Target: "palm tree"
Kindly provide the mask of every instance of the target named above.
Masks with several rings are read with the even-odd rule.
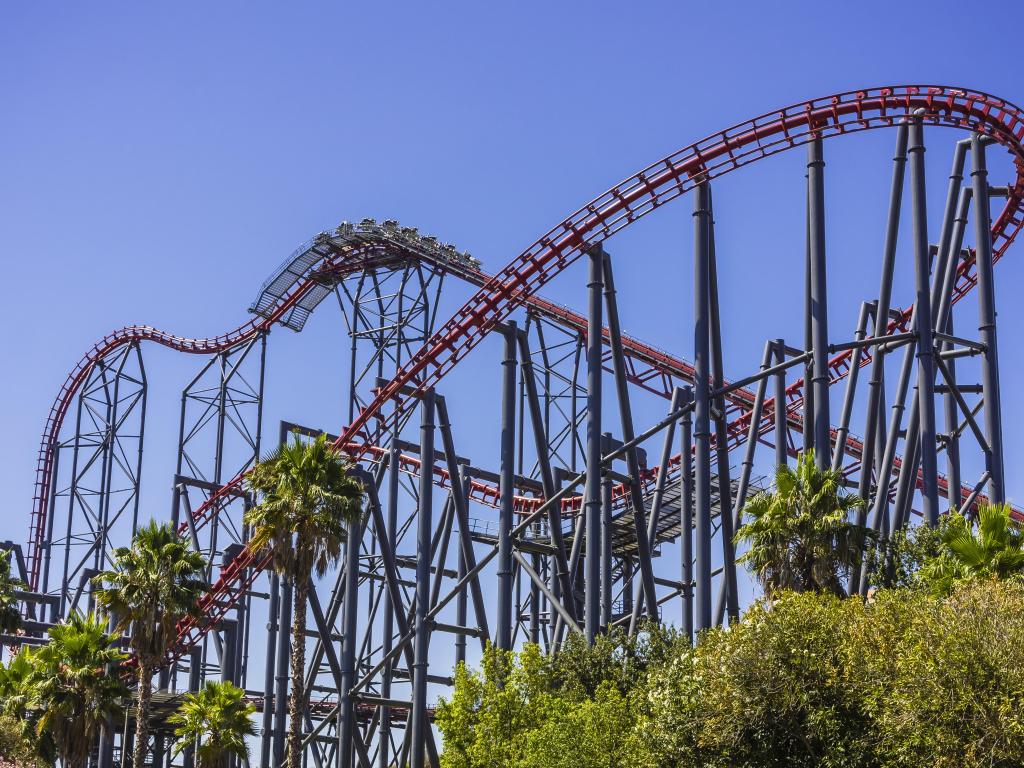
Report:
[[[1003,504],[979,505],[976,531],[968,519],[955,511],[943,519],[939,534],[943,551],[925,562],[919,575],[920,581],[938,596],[949,594],[955,582],[975,578],[1004,579],[1024,576],[1024,535],[1012,523],[1010,505]]]
[[[244,520],[252,532],[249,546],[255,551],[265,551],[272,556],[273,568],[293,589],[293,606],[291,669],[291,691],[287,748],[287,765],[292,768],[300,767],[302,712],[304,697],[305,632],[309,586],[313,569],[320,576],[339,559],[347,525],[358,520],[362,513],[362,487],[349,473],[349,464],[321,435],[311,442],[303,443],[296,434],[292,443],[286,443],[255,467],[247,477],[248,487],[262,497],[262,501],[246,512]]]
[[[197,599],[206,587],[204,576],[207,561],[202,554],[193,550],[171,525],[151,522],[137,532],[131,546],[114,550],[114,569],[100,574],[94,579],[96,601],[114,617],[116,630],[123,633],[130,629],[130,644],[135,656],[138,669],[138,685],[133,768],[142,768],[148,747],[148,722],[151,694],[151,679],[153,671],[162,660],[176,633],[176,624],[185,617],[198,615]]]
[[[745,505],[744,514],[751,519],[738,530],[735,542],[749,544],[748,550],[739,558],[756,577],[769,597],[782,590],[827,592],[840,596],[846,596],[840,576],[858,561],[871,534],[870,529],[851,523],[848,515],[862,503],[859,498],[843,491],[841,472],[816,469],[813,451],[807,451],[798,458],[796,467],[781,466],[776,469],[774,492],[759,492]]]
[[[248,757],[247,736],[256,736],[256,729],[252,719],[257,707],[244,699],[245,692],[230,682],[208,681],[200,692],[187,694],[176,712],[167,721],[176,727],[175,734],[180,740],[175,749],[175,755],[195,745],[196,768],[224,768],[229,756]]]
[[[15,590],[27,588],[25,584],[19,580],[11,577],[11,566],[12,550],[0,550],[0,633],[13,634],[19,630],[22,624],[21,616],[18,606],[18,600],[15,595]]]
[[[29,696],[31,708],[41,713],[37,725],[37,734],[49,733],[64,768],[84,768],[104,722],[116,717],[127,688],[117,675],[110,672],[111,667],[124,659],[126,655],[113,646],[116,639],[105,631],[105,622],[91,614],[86,617],[74,612],[62,623],[49,630],[49,642],[32,655],[34,674]]]
[[[53,765],[57,756],[50,733],[45,729],[39,730],[38,725],[41,714],[39,710],[32,708],[32,693],[35,682],[36,666],[32,647],[22,646],[21,650],[0,667],[0,716],[4,721],[5,741],[10,752],[10,762],[17,764],[28,754],[38,763]]]

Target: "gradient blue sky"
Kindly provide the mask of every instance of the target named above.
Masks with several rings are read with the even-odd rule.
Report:
[[[4,502],[0,539],[25,540],[38,438],[53,397],[73,363],[103,334],[128,323],[146,323],[187,335],[214,335],[238,324],[262,280],[299,242],[342,219],[394,217],[470,250],[493,272],[581,203],[643,166],[710,132],[777,106],[846,89],[905,82],[965,85],[1024,102],[1018,43],[1024,10],[1020,0],[875,2],[689,3],[281,3],[224,1],[219,3],[7,2],[0,9],[0,236],[5,321],[0,327]],[[802,240],[802,157],[795,154],[730,178],[717,194],[728,372],[739,377],[756,367],[764,337],[797,334]],[[850,138],[829,159],[830,281],[851,287],[829,307],[836,335],[850,334],[858,302],[875,293],[892,136]],[[624,323],[634,334],[689,358],[689,213],[684,202],[614,239]],[[269,417],[340,427],[341,362],[346,343],[334,316],[312,320],[308,334],[282,338],[268,382]],[[146,359],[166,416],[148,435],[145,509],[160,516],[167,511],[178,391],[196,367],[155,352]],[[1024,316],[1012,289],[1023,276],[1015,255],[998,267],[1005,383],[1023,373],[1013,350]],[[936,228],[953,133],[937,133],[929,157],[932,229]],[[496,466],[496,433],[465,422],[459,439],[482,465]],[[1015,473],[1024,451],[1013,431],[1022,407],[1005,387],[1011,494],[1024,490]],[[465,376],[449,386],[471,406],[490,409],[478,422],[497,426],[497,405],[473,400],[481,383]],[[574,271],[545,293],[582,308],[583,274]],[[994,183],[1005,183],[1009,164],[994,158]],[[909,261],[903,261],[901,304],[910,284]],[[641,418],[654,418],[665,405],[639,406]],[[768,306],[767,295],[783,296],[780,308]]]

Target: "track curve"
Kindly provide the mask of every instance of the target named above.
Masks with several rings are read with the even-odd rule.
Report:
[[[801,103],[754,118],[703,139],[651,165],[577,210],[511,261],[458,310],[339,435],[338,448],[375,443],[372,433],[359,437],[375,419],[378,434],[389,427],[414,396],[437,384],[445,374],[517,306],[595,245],[699,184],[759,160],[803,144],[818,136],[825,138],[890,126],[922,109],[925,123],[977,132],[990,136],[1012,154],[1018,172],[1004,208],[992,228],[994,259],[1003,254],[1024,223],[1024,114],[1016,105],[982,92],[947,86],[904,85],[847,92]],[[974,279],[966,270],[958,280],[956,294],[962,296]],[[391,414],[380,413],[388,401],[397,405]],[[404,388],[412,386],[415,391],[403,393]]]
[[[547,233],[486,282],[450,320],[446,322],[341,433],[337,446],[360,458],[374,452],[378,437],[419,392],[433,386],[512,311],[527,302],[538,289],[584,254],[591,247],[706,180],[713,179],[758,160],[801,145],[820,135],[824,138],[890,126],[922,109],[926,124],[976,131],[990,137],[1012,154],[1017,172],[1005,205],[992,227],[994,258],[1001,257],[1024,224],[1024,113],[1015,105],[983,92],[951,87],[907,85],[848,92],[797,104],[741,123],[680,150],[636,174],[584,206]],[[38,468],[29,553],[34,588],[38,584],[39,552],[46,516],[46,501],[52,474],[52,449],[73,394],[95,362],[120,345],[149,340],[184,352],[216,353],[268,329],[301,297],[299,288],[268,317],[244,324],[233,332],[210,339],[184,339],[144,326],[131,326],[105,338],[73,369],[48,419]],[[209,619],[214,619],[220,600],[263,565],[247,548],[223,570],[220,580],[203,600]],[[955,296],[960,298],[977,282],[969,262],[958,272]],[[236,478],[195,512],[198,518],[215,507],[242,478]],[[851,353],[842,353],[829,361],[832,375],[842,377]],[[802,381],[790,386],[789,400],[800,396]],[[201,626],[182,626],[181,642]],[[388,401],[396,404],[395,413],[381,413]],[[892,329],[906,323],[905,318],[892,321]]]
[[[993,255],[996,260],[1003,255],[1024,224],[1024,114],[1018,107],[994,96],[969,89],[944,86],[902,85],[847,92],[794,105],[741,123],[684,148],[632,176],[583,207],[548,232],[495,275],[448,320],[340,434],[335,446],[359,458],[379,442],[375,437],[385,431],[418,394],[437,383],[499,323],[543,285],[583,255],[587,249],[706,180],[713,179],[758,160],[804,144],[818,136],[824,138],[891,126],[922,109],[925,123],[985,134],[1010,151],[1017,171],[1004,208],[992,226]],[[234,587],[243,586],[266,563],[246,547],[222,572],[221,577],[204,599],[205,621],[185,623],[173,655],[227,610]],[[954,295],[961,298],[977,281],[970,264],[959,270]],[[851,356],[845,352],[830,360],[830,373],[841,375]],[[388,415],[381,411],[388,401],[397,406]],[[789,387],[798,398],[802,382]],[[367,431],[372,419],[379,425],[375,433]],[[901,318],[890,323],[892,329],[907,321]]]
[[[314,278],[298,283],[267,312],[222,335],[206,338],[193,338],[176,335],[145,325],[127,326],[109,334],[94,345],[79,361],[68,375],[52,405],[45,424],[38,455],[28,545],[27,567],[31,587],[38,590],[42,548],[54,465],[54,451],[65,417],[75,395],[95,365],[116,349],[131,344],[149,342],[188,354],[215,354],[229,349],[267,331],[284,316],[318,283]],[[352,270],[366,268],[381,256],[381,244],[375,243],[340,254],[325,247],[321,267],[329,264],[335,273],[342,272],[347,267]],[[301,246],[296,252],[307,250],[315,246],[316,238]]]

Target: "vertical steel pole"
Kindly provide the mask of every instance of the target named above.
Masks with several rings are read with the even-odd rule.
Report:
[[[433,390],[427,390],[422,397],[421,412],[422,416],[420,454],[419,502],[417,529],[416,589],[414,620],[414,657],[412,673],[412,705],[410,729],[408,737],[411,741],[410,754],[411,766],[424,766],[427,735],[427,688],[429,628],[427,618],[430,595],[433,471],[434,465],[435,395]]]
[[[947,460],[947,503],[949,510],[958,509],[962,501],[959,440],[958,431],[958,414],[956,398],[951,389],[956,386],[956,377],[955,358],[949,358],[945,362],[949,375],[949,379],[944,397],[945,440]],[[951,312],[946,321],[945,332],[951,336],[954,332],[953,318]]]
[[[969,139],[957,143],[958,165],[954,165],[955,176],[951,176],[950,198],[958,192],[959,199],[953,203],[956,212],[952,214],[953,222],[945,247],[945,269],[944,282],[936,315],[936,324],[945,323],[945,332],[950,335],[955,331],[952,310],[952,294],[955,283],[973,190],[969,188],[960,189],[965,155],[971,144]],[[956,395],[952,388],[957,386],[955,366],[955,358],[951,357],[945,361],[948,378],[945,396],[946,444],[948,469],[947,486],[947,500],[950,509],[959,509],[964,499],[961,475],[958,412]],[[948,341],[939,347],[943,350],[951,350],[954,346]],[[952,187],[955,178],[956,188]]]
[[[275,654],[277,639],[279,612],[280,578],[275,572],[270,575],[270,593],[268,613],[266,657],[264,683],[264,696],[262,716],[260,766],[270,766],[273,717],[275,710],[274,679],[275,665]],[[201,662],[199,655],[193,652],[192,663],[197,665]]]
[[[828,469],[831,461],[829,398],[827,295],[825,234],[824,165],[821,136],[817,136],[808,146],[808,160],[807,164],[809,241],[811,330],[813,359],[812,387],[814,396],[813,423],[814,444],[816,464],[819,469]]]
[[[786,397],[786,374],[785,370],[780,369],[775,377],[774,413],[776,449],[775,462],[777,467],[785,466],[788,462],[788,437],[789,433]],[[783,339],[776,339],[774,343],[775,355],[775,362],[778,366],[785,362],[785,344]]]
[[[496,642],[497,648],[511,651],[513,626],[513,570],[511,532],[513,525],[513,515],[515,456],[515,426],[517,363],[517,329],[514,322],[509,322],[504,332],[504,358],[502,364],[502,391],[499,502],[499,518],[497,572],[497,609]]]
[[[197,692],[201,685],[202,672],[201,665],[201,650],[197,647],[190,652],[189,675],[189,692]],[[269,727],[264,724],[264,732],[261,738],[261,743],[266,746],[261,747],[261,765],[269,765]],[[183,768],[195,768],[194,746],[188,746],[183,752]],[[269,708],[264,717],[264,723],[268,723]],[[268,655],[272,657],[272,648],[268,644]]]
[[[276,690],[274,698],[275,713],[273,743],[273,759],[275,766],[283,764],[285,757],[285,738],[288,709],[288,693],[289,683],[288,666],[290,659],[291,641],[289,632],[292,622],[293,592],[291,581],[283,577],[280,581],[281,598],[279,603],[277,660],[276,681]]]
[[[873,338],[878,339],[887,333],[891,300],[891,294],[900,220],[907,155],[908,127],[906,120],[898,125],[896,146],[894,157],[879,292],[874,314]],[[883,383],[885,351],[882,345],[876,345],[872,350],[872,362],[869,380],[864,433],[864,454],[862,458],[858,489],[858,495],[864,502],[857,514],[857,524],[862,525],[866,523],[872,476],[872,466],[877,446],[881,446],[885,438],[879,434],[885,426],[881,404],[884,393]],[[860,582],[860,562],[851,573],[850,588],[851,594]],[[879,474],[879,485],[884,481]]]
[[[601,592],[601,628],[610,627],[613,616],[613,535],[612,512],[612,480],[610,474],[606,471],[602,474],[601,485]],[[606,432],[602,452],[610,451],[611,434]]]
[[[650,541],[652,533],[645,522],[646,514],[646,504],[641,483],[641,473],[636,448],[627,451],[625,456],[629,475],[628,485],[632,509],[633,529],[637,544],[637,554],[643,603],[639,591],[636,604],[631,612],[630,633],[635,632],[641,605],[646,602],[649,615],[657,620],[657,597],[650,551]],[[604,264],[604,293],[607,311],[608,332],[623,441],[630,444],[635,437],[625,361],[621,336],[614,280],[610,257],[605,253]]]
[[[809,351],[813,349],[812,325],[811,321],[812,311],[812,289],[810,235],[810,213],[809,182],[807,186],[805,221],[805,263],[804,350]],[[803,413],[802,434],[803,444],[802,449],[804,453],[814,448],[814,390],[812,382],[813,374],[813,359],[808,359],[804,366],[803,391]],[[809,179],[809,175],[805,174],[805,179]]]
[[[930,281],[930,253],[927,228],[927,204],[924,159],[923,126],[921,117],[916,116],[911,123],[909,149],[910,160],[913,226],[912,231],[915,262],[916,322],[915,329],[918,335],[917,352],[918,371],[917,394],[920,425],[920,458],[922,473],[922,502],[924,518],[931,527],[938,524],[937,456],[934,399],[935,374],[932,311]]]
[[[133,538],[138,528],[138,516],[141,499],[141,485],[148,393],[148,382],[139,343],[135,342],[134,347],[139,369],[141,392],[138,441],[138,447],[136,456],[134,481],[135,485],[132,507],[132,522],[131,531]]]
[[[357,520],[347,524],[347,538],[345,548],[345,577],[343,606],[343,629],[341,655],[341,674],[339,695],[339,768],[352,768],[356,725],[352,688],[355,682],[355,671],[357,636],[359,561],[361,523]],[[329,637],[323,639],[324,644],[332,642]]]
[[[739,608],[736,572],[734,535],[735,525],[732,515],[732,494],[725,398],[719,395],[714,401],[713,409],[716,451],[717,481],[719,493],[720,536],[722,547],[722,585],[715,613],[715,622],[719,625],[723,620],[727,608],[730,623],[739,621]],[[721,321],[718,291],[717,268],[717,255],[715,245],[715,225],[713,209],[713,196],[709,187],[708,204],[710,212],[709,255],[709,280],[708,284],[710,317],[712,388],[718,391],[724,384],[724,368],[721,333]]]
[[[42,585],[41,590],[44,594],[49,592],[49,581],[53,543],[55,531],[55,511],[57,492],[57,481],[59,474],[60,444],[58,440],[51,440],[49,447],[49,452],[53,457],[52,469],[50,478],[46,528],[47,535],[42,551],[44,558],[42,565]],[[59,604],[50,606],[50,620],[56,624]],[[66,582],[61,587],[62,603],[66,588]]]
[[[693,452],[692,409],[688,408],[684,411],[681,426],[680,516],[680,543],[681,574],[683,587],[683,603],[682,620],[684,633],[692,642],[694,630],[693,549],[693,524],[694,520],[693,499],[694,488],[693,475]],[[687,405],[693,402],[693,389],[684,388],[681,405]]]
[[[586,540],[584,594],[585,636],[588,644],[592,644],[598,632],[600,621],[600,554],[601,498],[602,380],[602,293],[604,285],[604,250],[599,244],[589,250],[588,293],[587,364],[587,440],[586,473],[584,502],[586,526]]]
[[[962,195],[961,208],[955,204],[962,166],[961,152],[964,145],[962,141],[957,146],[944,217],[942,237],[938,250],[940,257],[932,287],[928,295],[928,309],[931,315],[928,325],[930,337],[933,330],[944,327],[949,315],[957,261],[963,234],[962,224],[968,199]],[[906,453],[897,486],[895,510],[889,531],[893,532],[905,525],[909,515],[914,490],[917,484],[917,470],[924,460],[923,455],[930,445],[934,449],[934,439],[925,441],[923,432],[930,414],[925,412],[920,396],[921,386],[915,388],[915,398],[911,404],[906,433]],[[937,523],[937,475],[934,488],[929,487],[928,472],[922,471],[925,506],[929,506],[929,498],[934,500],[930,510],[926,510],[925,519],[931,526]],[[932,365],[929,381],[934,394],[934,348],[929,359]],[[933,397],[929,397],[932,429],[934,435],[934,410]],[[918,313],[916,304],[914,319],[917,328]],[[919,346],[926,341],[923,337],[916,340]],[[891,559],[887,564],[887,570],[891,572]],[[912,126],[911,141],[915,137]]]
[[[387,513],[385,529],[377,534],[385,539],[389,552],[395,553],[400,483],[400,452],[398,444],[398,427],[396,423],[389,450],[387,485]],[[390,591],[383,589],[381,654],[385,657],[389,655],[393,646],[394,636],[394,611],[396,607],[392,602]],[[391,719],[390,708],[386,707],[382,709],[378,754],[378,768],[390,768],[391,730]],[[391,697],[393,672],[393,664],[386,664],[382,670],[381,689],[381,697],[387,699]]]
[[[456,600],[456,624],[461,627],[467,626],[468,612],[468,599],[467,592],[468,586],[460,590]],[[466,659],[467,638],[465,634],[460,632],[456,638],[456,665],[464,663]],[[460,546],[458,550],[458,569],[457,573],[460,583],[468,571],[468,564],[464,547]],[[463,464],[460,468],[460,475],[463,486],[463,498],[467,497],[470,489],[470,483],[467,473],[467,465]],[[389,764],[382,761],[380,768],[388,768]],[[460,529],[459,534],[461,539],[463,533]],[[456,516],[458,516],[458,507],[456,507]]]
[[[989,190],[984,139],[979,134],[973,134],[971,146],[972,169],[971,174],[975,210],[974,214],[976,259],[979,300],[979,339],[986,346],[982,358],[982,386],[984,402],[986,438],[990,449],[987,468],[990,472],[989,489],[992,503],[1005,503],[1004,464],[1002,445],[998,355],[992,245],[990,223]]]
[[[709,378],[710,374],[709,280],[710,272],[710,218],[708,185],[704,181],[694,189],[694,277],[693,281],[695,321],[694,325],[695,409],[694,429],[695,455],[696,559],[696,630],[700,632],[712,626],[711,559],[711,463],[710,402]]]
[[[840,421],[836,434],[835,448],[833,452],[832,463],[832,470],[840,471],[844,458],[853,406],[864,350],[863,346],[858,346],[853,351],[847,378],[846,390],[840,417]],[[865,338],[868,324],[872,309],[871,302],[862,302],[858,323],[854,335],[854,340],[860,342]]]

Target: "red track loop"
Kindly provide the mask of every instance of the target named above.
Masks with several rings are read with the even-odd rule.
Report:
[[[579,258],[587,249],[702,182],[766,157],[809,142],[814,136],[828,137],[891,126],[922,108],[925,123],[982,133],[1008,149],[1018,169],[1007,202],[992,228],[995,259],[1001,257],[1024,224],[1024,115],[1018,107],[990,95],[966,89],[938,86],[895,86],[839,94],[772,112],[716,134],[655,163],[589,203],[545,235],[488,281],[415,355],[341,433],[336,445],[357,457],[364,456],[416,396],[438,383],[485,335],[555,275]],[[248,548],[229,564],[204,600],[205,619],[185,624],[172,654],[178,653],[228,610],[239,588],[251,582],[263,564]],[[975,283],[971,264],[959,272],[955,294],[962,297]],[[849,354],[841,354],[832,360],[831,375],[841,377],[849,368]],[[802,381],[790,386],[787,400],[802,398]],[[384,413],[383,406],[390,401],[397,406],[392,413]],[[370,423],[378,424],[375,432],[367,431]]]
[[[373,455],[380,436],[422,391],[439,383],[447,372],[518,306],[548,304],[531,296],[542,286],[596,244],[701,183],[763,158],[807,143],[815,136],[827,137],[892,126],[920,108],[926,123],[989,135],[1012,154],[1017,171],[1007,202],[992,228],[995,259],[1001,257],[1024,224],[1024,112],[1008,102],[973,90],[940,86],[895,86],[839,94],[803,103],[757,117],[706,138],[655,163],[590,202],[546,234],[482,285],[475,295],[425,343],[415,356],[341,434],[337,444],[358,458]],[[186,352],[214,354],[269,328],[310,288],[310,281],[300,283],[266,320],[254,321],[216,339],[182,339],[145,327],[130,327],[104,338],[80,363],[66,381],[48,419],[39,461],[29,547],[30,578],[37,588],[52,468],[53,447],[72,398],[94,364],[116,347],[146,339]],[[247,548],[223,569],[220,579],[203,599],[204,619],[183,624],[173,652],[185,648],[226,612],[241,589],[252,582],[265,563]],[[239,476],[194,512],[197,519],[207,519],[242,481]],[[954,296],[960,299],[976,282],[972,262],[960,266]],[[838,380],[849,372],[849,351],[830,360],[831,379]],[[802,380],[787,388],[788,411],[793,415],[802,401]],[[731,440],[741,436],[749,425],[749,414],[738,417],[730,430]],[[487,500],[494,490],[488,487],[477,489],[480,500]],[[684,365],[665,356],[670,370]],[[525,508],[539,502],[525,497],[519,500]],[[892,330],[906,323],[906,316],[891,323]],[[392,401],[398,407],[384,414],[383,406]],[[647,350],[654,359],[663,356],[655,350]]]
[[[768,156],[808,143],[814,136],[825,138],[893,125],[922,108],[926,123],[978,132],[990,136],[1013,154],[1018,173],[1005,207],[992,227],[995,258],[1001,256],[1024,223],[1021,201],[1024,196],[1024,115],[1018,107],[990,95],[965,89],[939,86],[897,86],[844,93],[799,104],[749,120],[698,142],[659,161],[590,202],[547,233],[494,276],[437,332],[340,435],[337,446],[377,444],[377,439],[416,395],[437,384],[484,336],[554,276],[578,259],[586,250],[702,182],[717,177]],[[974,276],[961,269],[956,292],[959,296],[973,285]],[[391,400],[398,406],[393,413],[383,414],[382,407]],[[365,433],[372,419],[377,424],[376,433]],[[413,393],[403,394],[403,388],[414,386]]]

